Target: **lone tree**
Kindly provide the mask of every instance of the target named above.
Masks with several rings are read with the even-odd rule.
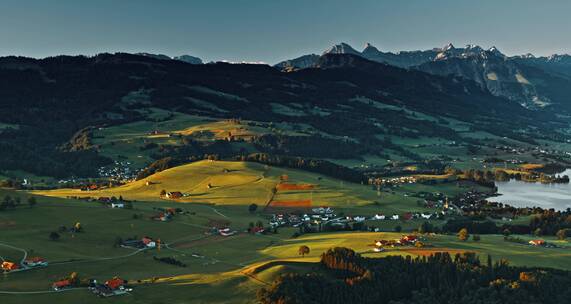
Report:
[[[470,236],[467,229],[466,228],[462,228],[458,233],[458,239],[462,241],[466,241],[469,237]]]
[[[258,206],[257,204],[253,203],[249,205],[248,209],[250,213],[254,213],[257,210]]]
[[[37,203],[37,202],[36,198],[32,196],[33,197],[29,197],[27,201],[30,208],[34,207]]]
[[[49,235],[50,240],[55,241],[57,241],[60,237],[59,233],[58,233],[54,231],[55,232],[51,232]]]
[[[304,245],[300,246],[298,251],[299,255],[301,255],[303,257],[307,254],[311,253],[310,252],[310,248],[308,246]]]
[[[556,235],[559,240],[565,240],[567,237],[568,229],[561,229],[557,231]]]

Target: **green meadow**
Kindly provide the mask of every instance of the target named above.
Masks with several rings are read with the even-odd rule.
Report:
[[[329,248],[339,246],[351,248],[367,257],[380,257],[390,255],[426,255],[441,251],[456,253],[472,250],[485,259],[489,253],[494,260],[506,258],[514,265],[549,267],[570,269],[571,247],[567,242],[547,238],[560,248],[542,248],[507,242],[500,235],[482,235],[481,241],[460,241],[453,235],[424,235],[424,248],[403,247],[387,248],[383,253],[372,252],[375,239],[398,239],[418,227],[423,221],[368,221],[368,225],[376,225],[384,231],[393,231],[398,224],[406,232],[348,232],[307,234],[294,238],[295,228],[279,228],[276,234],[254,235],[246,232],[248,225],[259,221],[267,223],[268,215],[264,206],[275,201],[290,201],[311,200],[313,206],[331,206],[339,213],[371,216],[377,213],[387,214],[429,210],[419,206],[413,194],[420,192],[440,192],[452,196],[467,190],[453,183],[441,182],[432,185],[408,184],[378,192],[370,186],[350,183],[313,173],[246,162],[216,161],[199,161],[170,169],[122,186],[91,191],[68,189],[26,192],[0,189],[0,196],[20,197],[21,205],[14,209],[0,212],[0,245],[0,256],[7,261],[19,261],[24,255],[45,257],[51,264],[46,268],[6,274],[0,277],[0,298],[3,303],[32,303],[40,301],[98,303],[166,303],[166,294],[170,303],[253,303],[256,291],[283,273],[317,271],[316,264],[321,254]],[[116,276],[129,280],[135,290],[128,295],[106,299],[97,298],[84,289],[55,292],[51,291],[50,284],[76,271],[81,278],[109,279]],[[161,249],[137,250],[116,246],[117,240],[144,236],[161,239]],[[121,197],[133,201],[133,209],[112,209],[98,202],[76,198],[94,197]],[[168,223],[150,219],[164,208],[183,208],[184,214],[178,214]],[[70,228],[78,221],[84,229],[81,233],[60,232],[60,240],[50,240],[49,234],[63,226]],[[211,226],[227,226],[239,233],[229,237],[208,234]],[[312,186],[301,190],[275,190],[286,174],[288,184]],[[173,257],[187,266],[181,267],[155,261],[152,257]],[[183,192],[185,196],[179,199],[160,198],[161,190]],[[310,247],[310,254],[301,257],[297,249],[303,245]],[[27,205],[27,197],[36,196],[39,204],[32,207]],[[258,205],[256,212],[249,212],[248,206],[253,203]],[[434,221],[439,226],[444,221]]]

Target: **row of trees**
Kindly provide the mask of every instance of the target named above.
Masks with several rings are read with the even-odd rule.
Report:
[[[437,253],[431,256],[415,257],[390,256],[383,258],[363,258],[352,250],[345,248],[332,248],[322,255],[320,266],[317,273],[283,275],[269,286],[258,291],[258,301],[263,304],[276,303],[284,304],[313,303],[349,304],[354,303],[421,303],[425,304],[480,303],[503,303],[507,304],[524,303],[566,303],[571,295],[571,276],[569,272],[550,269],[534,269],[509,266],[509,262],[505,260],[494,261],[489,255],[484,265],[475,253],[456,254],[454,257],[447,253]]]
[[[13,198],[9,195],[6,195],[0,203],[0,211],[2,211],[11,209],[15,209],[17,207],[22,205],[21,197],[17,196]],[[35,197],[31,196],[27,198],[27,204],[30,208],[34,207],[37,203],[37,201]]]

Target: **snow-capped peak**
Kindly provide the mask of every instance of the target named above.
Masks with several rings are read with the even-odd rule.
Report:
[[[333,46],[329,49],[324,52],[323,54],[350,54],[359,55],[361,54],[349,45],[349,44],[343,42],[341,43]]]
[[[497,56],[504,57],[506,56],[500,51],[499,50],[497,47],[493,46],[488,50],[488,52]]]
[[[467,46],[466,44],[465,51],[467,52],[478,53],[483,51],[483,50],[479,45],[473,44],[468,44]]]
[[[455,49],[454,45],[452,43],[448,43],[447,45],[442,48],[442,51],[447,51]]]

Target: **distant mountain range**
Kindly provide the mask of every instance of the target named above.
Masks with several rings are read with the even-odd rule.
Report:
[[[203,62],[201,58],[196,57],[189,55],[184,55],[172,57],[162,54],[142,53],[137,53],[137,55],[140,55],[157,59],[164,60],[175,60],[185,62],[191,64],[203,64]]]
[[[449,75],[458,76],[474,81],[481,87],[496,96],[503,97],[519,103],[527,108],[536,110],[544,108],[558,110],[560,105],[567,107],[570,103],[567,89],[571,84],[571,55],[554,55],[547,57],[536,57],[530,54],[510,57],[505,55],[495,47],[485,49],[476,45],[468,45],[459,49],[450,44],[443,47],[420,51],[383,52],[368,43],[362,51],[358,51],[346,43],[340,43],[328,49],[320,56],[315,54],[306,55],[293,59],[280,62],[274,66],[284,71],[289,71],[308,68],[317,66],[321,56],[327,54],[347,54],[361,57],[369,60],[407,69],[415,69],[435,75],[445,76]]]

